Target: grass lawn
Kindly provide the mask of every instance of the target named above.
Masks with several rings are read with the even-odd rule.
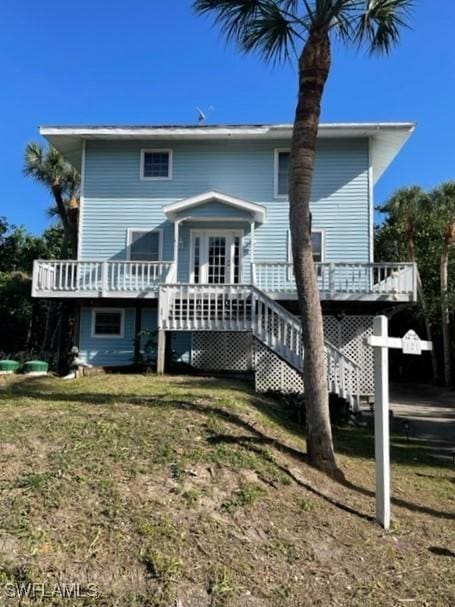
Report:
[[[429,458],[419,447],[399,437],[393,437],[393,527],[389,534],[374,523],[374,482],[373,441],[370,431],[350,428],[335,431],[338,458],[348,480],[344,486],[331,481],[305,465],[305,437],[274,401],[254,394],[246,384],[207,378],[101,375],[66,382],[55,378],[3,379],[0,389],[0,605],[19,605],[18,598],[9,598],[16,584],[43,583],[48,597],[42,598],[36,586],[20,605],[172,606],[334,606],[455,605],[455,568],[454,469]],[[78,583],[82,597],[63,599],[55,587],[57,583]]]

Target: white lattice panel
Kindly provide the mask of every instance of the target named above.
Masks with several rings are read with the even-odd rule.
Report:
[[[301,375],[286,363],[272,351],[257,340],[255,340],[255,388],[257,392],[265,392],[272,391],[286,393],[299,393],[303,392],[303,381]]]
[[[252,338],[250,333],[238,332],[194,332],[192,342],[192,365],[197,368],[209,370],[242,371],[250,370],[252,365]]]
[[[334,316],[324,316],[324,329],[326,339],[338,348],[344,354],[348,356],[361,366],[360,385],[360,393],[363,395],[370,395],[374,393],[374,378],[373,349],[365,344],[366,338],[372,334],[373,328],[373,316],[369,315],[346,315],[341,320],[337,320]]]
[[[373,316],[362,316],[346,316],[339,320],[332,316],[324,316],[324,325],[325,337],[343,353],[347,355],[361,366],[360,383],[360,394],[365,395],[374,394],[374,373],[372,349],[365,344],[366,337],[372,334]],[[303,381],[299,373],[266,347],[256,340],[255,345],[256,390],[260,392],[271,391],[280,391],[286,393],[303,392]],[[334,382],[334,370],[333,364],[329,370],[329,381]]]

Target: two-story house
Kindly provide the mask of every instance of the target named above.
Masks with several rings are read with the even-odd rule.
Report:
[[[122,366],[132,363],[137,335],[143,328],[159,328],[158,369],[162,372],[165,341],[178,357],[198,368],[213,370],[254,370],[257,390],[301,390],[302,349],[289,237],[288,162],[292,125],[191,126],[146,126],[42,127],[40,133],[82,172],[78,261],[35,261],[32,295],[47,298],[72,298],[80,309],[75,341],[87,363],[104,366]],[[320,126],[312,198],[313,245],[325,325],[329,389],[353,399],[373,392],[372,352],[363,342],[372,329],[373,315],[416,298],[416,277],[414,265],[375,263],[373,247],[373,188],[415,128],[411,123],[371,124],[324,124]]]

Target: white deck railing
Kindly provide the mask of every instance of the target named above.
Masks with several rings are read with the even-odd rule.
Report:
[[[392,298],[400,298],[405,297],[412,300],[416,300],[416,267],[414,263],[359,263],[336,262],[332,263],[315,263],[315,267],[320,291],[327,299],[339,295],[347,295],[372,296],[372,298],[379,298],[385,296]],[[278,293],[292,293],[296,291],[293,267],[292,263],[264,261],[252,264],[252,273],[256,286],[267,292]]]
[[[170,261],[152,262],[110,261],[82,261],[72,260],[56,261],[36,260],[34,265],[32,295],[36,296],[61,297],[98,297],[120,296],[127,297],[157,297],[159,284],[177,283],[176,263]],[[383,299],[401,301],[416,301],[416,265],[411,263],[337,263],[315,263],[321,299]],[[253,285],[276,297],[296,296],[296,288],[292,264],[284,262],[257,262],[252,264],[251,278]],[[241,288],[242,284],[231,287]]]
[[[298,318],[293,315],[255,286],[241,285],[223,285],[165,284],[160,287],[159,322],[160,329],[175,331],[251,331],[254,336],[300,373],[303,368],[303,348],[301,324]],[[328,386],[331,391],[349,400],[356,408],[360,391],[360,367],[326,340],[327,372]]]
[[[175,278],[174,269],[176,265],[172,262],[97,261],[50,261],[38,260],[34,262],[33,279],[33,296],[40,296],[50,295],[73,296],[78,293],[82,295],[105,296],[122,294],[135,296],[139,294],[156,293],[160,284]]]

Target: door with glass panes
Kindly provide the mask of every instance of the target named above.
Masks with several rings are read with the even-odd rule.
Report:
[[[236,230],[192,230],[191,235],[191,257],[190,278],[191,282],[202,284],[234,284],[240,282],[241,270],[241,253],[242,231]]]

